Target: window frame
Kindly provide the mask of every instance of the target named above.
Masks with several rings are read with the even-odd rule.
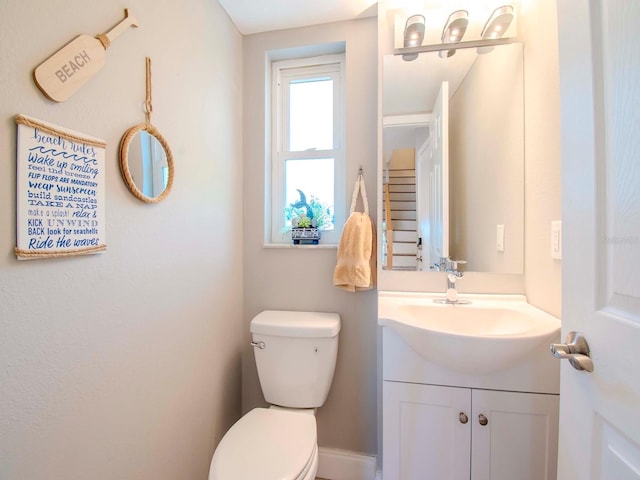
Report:
[[[271,130],[272,134],[271,145],[271,185],[265,190],[270,198],[265,199],[270,208],[269,232],[265,236],[270,244],[291,244],[291,232],[283,234],[285,197],[285,165],[287,160],[295,160],[334,158],[334,229],[322,231],[321,244],[337,245],[345,219],[345,121],[345,82],[344,77],[345,55],[342,53],[303,58],[274,61],[271,66],[272,71],[271,93],[272,101]],[[292,81],[316,78],[331,78],[333,82],[333,149],[317,150],[289,151],[289,106],[288,87]]]

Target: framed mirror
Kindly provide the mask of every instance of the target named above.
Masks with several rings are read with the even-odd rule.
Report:
[[[443,59],[437,52],[421,53],[415,61],[405,62],[401,55],[386,55],[383,60],[383,170],[382,174],[383,210],[382,264],[384,269],[430,271],[440,255],[467,261],[467,271],[522,274],[524,262],[524,93],[523,48],[521,44],[496,45],[489,53],[479,54],[475,48],[457,49],[455,55]],[[435,105],[440,94],[441,104]]]
[[[168,195],[172,187],[174,172],[173,157],[169,145],[157,129],[149,123],[143,123],[135,126],[127,130],[123,136],[120,145],[119,157],[121,172],[126,185],[132,194],[142,201],[148,203],[155,203],[160,201]]]

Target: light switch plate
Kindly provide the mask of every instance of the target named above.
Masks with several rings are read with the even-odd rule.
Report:
[[[502,224],[498,224],[496,230],[496,248],[498,252],[504,252],[504,225]]]
[[[562,259],[562,221],[551,221],[551,255],[552,259]]]

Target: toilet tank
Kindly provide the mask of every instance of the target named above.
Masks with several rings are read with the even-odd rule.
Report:
[[[266,401],[275,405],[294,408],[315,408],[323,405],[330,390],[336,363],[340,325],[340,316],[335,313],[284,311],[262,311],[251,322],[250,330],[252,335],[256,363],[261,386]]]

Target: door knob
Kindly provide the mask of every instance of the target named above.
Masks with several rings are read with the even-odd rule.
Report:
[[[483,426],[486,426],[488,423],[488,419],[484,414],[480,414],[478,418],[479,424]]]
[[[551,344],[550,347],[552,353],[556,358],[563,359],[568,359],[571,365],[578,370],[583,370],[588,372],[592,372],[594,368],[593,362],[590,356],[590,350],[587,342],[582,333],[571,331],[567,336],[565,344]]]
[[[460,412],[459,415],[459,419],[460,423],[464,424],[468,423],[468,417],[464,412]]]

